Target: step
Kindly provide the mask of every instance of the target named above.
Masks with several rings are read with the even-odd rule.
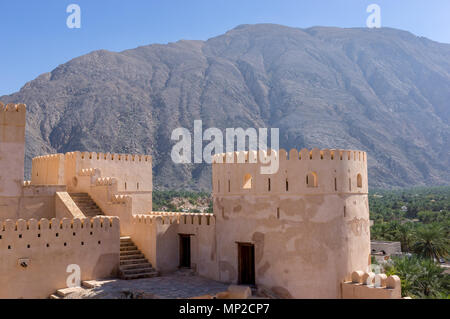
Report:
[[[78,207],[83,213],[85,215],[89,217],[100,216],[98,215],[103,216],[104,214],[103,212],[95,202],[89,195],[88,193],[69,193],[69,194],[75,203]]]
[[[141,262],[143,263],[125,264],[119,266],[119,267],[121,271],[125,271],[134,269],[151,268],[152,268],[152,265],[148,262]]]
[[[148,262],[145,257],[140,258],[130,259],[120,260],[120,265],[129,265],[140,264]]]
[[[138,250],[138,248],[134,245],[129,245],[131,246],[120,247],[120,252],[125,252],[129,251]]]
[[[123,240],[131,241],[131,237],[129,236],[124,236],[120,237],[121,242]]]
[[[50,299],[62,299],[62,298],[54,294],[51,294],[49,298]]]
[[[137,279],[142,278],[148,278],[155,277],[159,276],[158,272],[154,271],[152,271],[152,272],[136,274],[134,275],[126,275],[122,277],[122,279],[127,280]]]
[[[134,249],[136,250],[122,251],[120,252],[120,256],[138,255],[141,254],[140,250]]]
[[[126,242],[122,241],[120,244],[121,249],[122,247],[126,247],[135,246],[135,245],[134,243],[130,241],[131,242]]]
[[[131,275],[135,275],[145,273],[150,273],[156,271],[151,267],[148,267],[144,268],[135,269],[125,270],[121,270],[122,275],[124,276]]]
[[[141,253],[139,254],[132,255],[120,256],[120,261],[123,261],[137,259],[142,259],[140,258],[144,259],[146,257]]]
[[[71,287],[69,288],[65,288],[59,289],[56,291],[56,295],[60,297],[65,297],[69,294],[79,290],[81,288],[79,287]]]
[[[89,203],[90,204],[86,203],[87,204],[76,202],[76,201],[74,202],[78,205],[76,206],[87,208],[99,208],[98,205]]]
[[[82,210],[83,212],[90,213],[103,213],[99,210]]]

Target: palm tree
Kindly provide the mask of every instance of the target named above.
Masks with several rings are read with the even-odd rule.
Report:
[[[396,230],[395,239],[396,240],[400,241],[401,245],[401,248],[403,252],[408,252],[410,251],[411,243],[413,239],[413,233],[412,222],[411,224],[410,222],[399,225]]]
[[[432,260],[428,258],[426,259],[413,255],[411,256],[393,257],[392,263],[385,265],[385,271],[387,275],[397,275],[401,278],[402,296],[410,296],[416,298],[448,298],[449,293],[448,279],[449,275],[444,274],[444,269],[442,268]]]
[[[413,251],[420,256],[434,260],[438,260],[441,258],[445,258],[449,253],[449,240],[444,229],[441,225],[437,224],[427,224],[417,228],[414,234],[416,238],[415,242],[413,246]]]

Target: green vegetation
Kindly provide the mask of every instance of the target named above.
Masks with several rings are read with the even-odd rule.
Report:
[[[369,193],[370,219],[375,222],[371,229],[371,239],[376,240],[399,241],[403,251],[409,254],[402,257],[394,257],[388,264],[383,266],[388,275],[395,274],[402,278],[402,295],[417,298],[450,298],[450,275],[444,273],[444,269],[440,265],[440,261],[448,261],[450,242],[449,238],[450,226],[450,186],[427,188],[423,187],[417,188],[394,190],[374,190]],[[212,212],[212,201],[211,194],[206,192],[176,191],[153,191],[153,211],[164,211]],[[371,259],[375,263],[375,258]]]
[[[445,274],[440,262],[448,261],[450,249],[450,186],[437,187],[425,188],[424,187],[398,190],[376,190],[369,193],[370,218],[375,222],[371,229],[371,239],[376,240],[399,241],[403,251],[409,255],[392,259],[392,263],[385,266],[386,273],[398,275],[402,281],[402,295],[418,298],[450,298],[450,274]]]
[[[199,212],[212,213],[212,202],[210,193],[204,192],[181,191],[179,190],[165,190],[161,191],[155,190],[153,193],[153,211],[160,211],[179,212],[183,211],[190,212]]]
[[[384,268],[387,275],[397,275],[401,278],[402,296],[409,296],[415,298],[450,298],[450,283],[449,279],[450,275],[444,273],[444,269],[437,263],[430,259],[421,258],[417,256],[413,255],[411,256],[393,257],[393,262],[387,264]]]

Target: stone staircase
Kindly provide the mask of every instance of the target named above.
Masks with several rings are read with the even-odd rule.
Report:
[[[158,272],[153,268],[151,264],[133,242],[130,237],[120,237],[120,262],[119,271],[121,279],[130,280],[130,279],[147,278],[159,276]]]
[[[86,217],[93,217],[99,215],[105,215],[102,211],[89,195],[88,193],[69,193],[69,194],[75,203],[78,207],[83,213]]]

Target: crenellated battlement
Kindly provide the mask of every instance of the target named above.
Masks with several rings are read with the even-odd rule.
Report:
[[[0,111],[9,112],[26,112],[26,105],[22,103],[17,104],[9,103],[5,105],[5,104],[0,101]]]
[[[120,223],[118,217],[97,216],[92,218],[64,218],[17,220],[8,219],[0,222],[0,280],[3,284],[0,288],[0,298],[44,298],[48,296],[58,288],[64,287],[68,274],[68,265],[77,266],[81,271],[82,280],[104,278],[116,275],[119,264],[120,236]]]
[[[269,194],[268,193],[285,195],[296,194],[353,193],[364,194],[368,193],[367,172],[367,152],[354,150],[326,149],[321,150],[317,148],[311,150],[305,149],[299,150],[293,149],[288,152],[281,148],[278,152],[273,150],[266,152],[247,151],[218,154],[213,157],[213,195]],[[273,174],[264,174],[262,168],[271,166],[276,168]]]
[[[81,219],[77,218],[73,219],[65,218],[60,219],[56,218],[49,219],[43,218],[39,220],[34,219],[26,220],[22,219],[14,220],[8,219],[0,222],[0,250],[14,251],[19,246],[25,245],[29,248],[34,248],[38,246],[53,244],[60,240],[65,240],[65,247],[78,237],[97,239],[103,238],[105,233],[118,233],[120,227],[118,217],[101,217],[85,218]]]
[[[284,149],[280,149],[278,152],[275,150],[268,150],[267,152],[263,150],[257,151],[244,151],[232,152],[217,154],[213,156],[213,164],[241,164],[246,163],[251,164],[258,163],[258,161],[263,164],[267,163],[268,155],[273,156],[280,161],[298,161],[321,160],[361,161],[366,162],[367,158],[366,152],[357,150],[325,149],[321,150],[317,148],[314,148],[310,150],[304,148],[300,150],[292,149],[288,152]]]
[[[151,156],[147,155],[133,154],[106,153],[98,152],[100,153],[92,152],[84,152],[77,151],[73,152],[69,152],[64,155],[70,159],[92,160],[105,161],[112,161],[119,162],[142,163],[151,164],[152,160]]]
[[[117,179],[116,180],[118,191],[126,191],[130,192],[143,191],[152,191],[152,157],[148,155],[130,154],[122,154],[87,152],[77,152],[69,152],[65,154],[65,179],[68,189],[76,188],[76,183],[73,183],[73,178],[77,176],[84,176],[109,177]],[[108,185],[108,180],[99,180],[97,185]]]
[[[397,275],[388,276],[385,274],[376,274],[372,272],[354,271],[351,276],[351,281],[342,283],[342,298],[347,299],[401,299],[401,284],[400,279]]]
[[[81,169],[81,171],[77,174],[80,176],[93,176],[100,173],[100,170],[96,168],[88,168],[86,169]]]
[[[111,198],[111,202],[114,204],[124,204],[131,203],[132,201],[132,197],[128,195],[113,195]]]
[[[112,177],[104,177],[100,178],[97,178],[95,182],[95,185],[100,186],[110,186],[116,184],[117,184],[117,179]]]
[[[34,157],[32,160],[36,162],[45,162],[54,160],[59,159],[57,160],[62,159],[64,158],[64,154],[60,153],[55,153],[57,154],[50,154]]]
[[[18,147],[15,151],[11,150],[5,152],[13,152],[16,154],[8,154],[7,158],[8,157],[19,157],[14,161],[19,165],[23,163],[22,153],[25,145],[25,134],[26,112],[26,108],[25,104],[14,104],[10,103],[5,106],[1,101],[0,103],[0,124],[3,128],[0,132],[0,142],[4,143],[17,144]],[[18,153],[18,149],[22,150]]]
[[[63,176],[64,166],[64,154],[58,153],[57,154],[53,154],[34,157],[32,161],[31,183],[34,185],[60,185],[64,184]]]
[[[77,219],[61,218],[63,219],[54,218],[50,219],[42,218],[40,220],[32,219],[27,220],[21,219],[14,220],[8,219],[0,222],[0,233],[4,234],[9,231],[19,231],[36,230],[77,229],[87,228],[92,229],[115,227],[119,225],[119,218],[114,216],[98,216],[90,218]]]
[[[143,214],[133,215],[132,222],[134,224],[151,224],[158,223],[164,225],[178,224],[193,225],[207,225],[207,226],[215,224],[215,215],[208,213],[192,213],[170,212],[152,212],[149,214]]]
[[[0,125],[11,126],[24,126],[25,124],[26,108],[26,104],[16,104],[10,103],[5,105],[0,101]]]

